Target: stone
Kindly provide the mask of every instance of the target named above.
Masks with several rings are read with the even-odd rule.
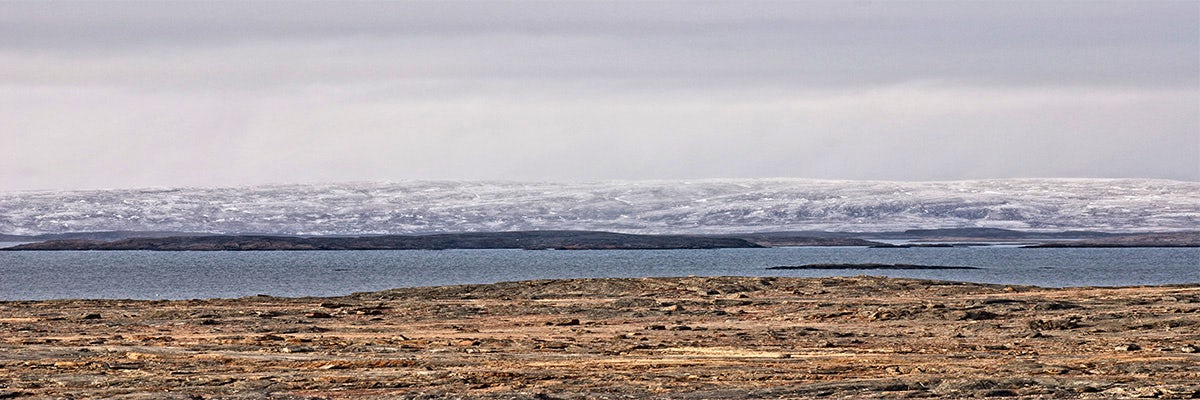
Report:
[[[283,353],[306,353],[314,351],[314,347],[302,346],[291,346],[287,347],[282,347],[279,351]]]
[[[1050,320],[1044,320],[1040,319],[1028,322],[1029,329],[1040,331],[1045,330],[1065,330],[1074,329],[1080,327],[1081,318],[1077,316],[1071,316],[1066,318]]]
[[[546,325],[553,326],[575,326],[580,325],[580,320],[571,318],[563,318],[565,319],[560,319],[547,322]]]
[[[1019,395],[1015,392],[1007,389],[997,389],[985,391],[981,393],[982,397],[1014,397]]]
[[[557,350],[566,349],[570,345],[563,342],[556,342],[552,341],[550,342],[543,342],[538,344],[533,347],[536,349],[552,349]]]
[[[953,314],[959,320],[990,320],[999,317],[999,315],[985,310],[970,310],[966,311],[960,311]]]
[[[1121,344],[1114,347],[1114,350],[1119,351],[1136,351],[1142,349],[1139,345],[1131,343]]]

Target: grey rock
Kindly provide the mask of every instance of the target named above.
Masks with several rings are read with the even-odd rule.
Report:
[[[1114,347],[1114,350],[1119,351],[1136,351],[1142,349],[1139,345],[1131,343],[1121,344]]]

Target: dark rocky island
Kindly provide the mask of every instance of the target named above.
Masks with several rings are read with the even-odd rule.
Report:
[[[965,266],[936,266],[930,265],[896,264],[860,263],[849,264],[827,263],[818,263],[793,266],[776,266],[766,268],[769,270],[831,270],[844,269],[867,270],[964,270],[981,269],[981,268]]]
[[[765,247],[819,246],[860,247],[884,246],[888,244],[861,238],[817,231],[807,232],[766,232],[724,235],[714,235],[714,237],[732,237],[749,241]]]
[[[455,249],[525,249],[534,250],[549,249],[572,250],[607,249],[689,249],[750,248],[763,247],[746,240],[736,238],[671,235],[643,235],[582,231],[530,231],[526,232],[505,232],[416,235],[394,235],[347,237],[316,237],[237,235],[185,236],[146,238],[133,238],[109,241],[79,239],[57,240],[19,245],[1,250],[143,250],[166,251],[241,251],[264,250],[432,250]]]

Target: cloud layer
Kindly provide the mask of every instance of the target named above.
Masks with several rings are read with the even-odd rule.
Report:
[[[926,180],[1016,177],[1145,177],[1200,180],[1200,4],[1193,2],[1030,3],[578,2],[193,2],[7,2],[0,9],[0,190],[158,186],[219,186],[276,182],[426,179],[589,180],[736,177]]]

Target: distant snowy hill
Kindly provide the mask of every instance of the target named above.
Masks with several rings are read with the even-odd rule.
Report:
[[[112,230],[303,234],[369,234],[562,229],[613,231],[635,233],[713,233],[796,230],[885,231],[924,228],[989,227],[1029,230],[1091,230],[1114,231],[1189,230],[1200,229],[1200,183],[1164,180],[1031,179],[939,182],[889,182],[756,179],[728,180],[549,183],[430,181],[210,188],[14,192],[0,193],[0,234],[28,234]]]

